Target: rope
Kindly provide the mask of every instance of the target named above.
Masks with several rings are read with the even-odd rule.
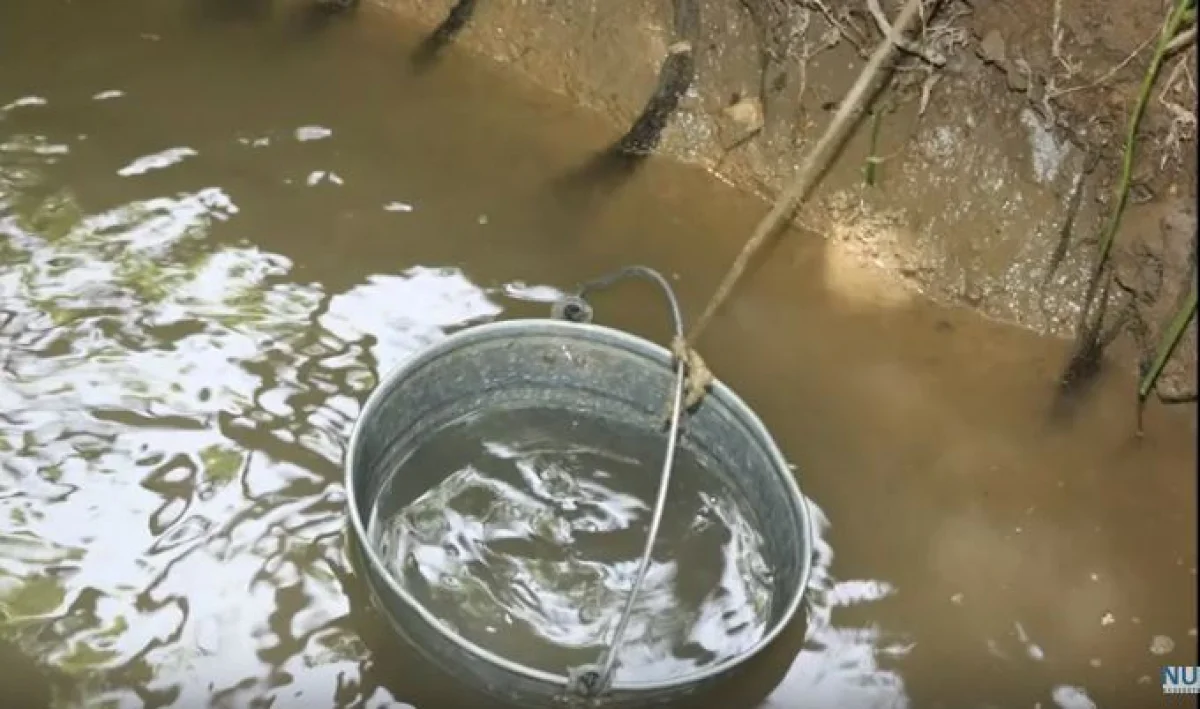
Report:
[[[588,292],[608,287],[625,278],[642,277],[658,283],[669,303],[675,332],[671,347],[676,365],[676,375],[669,419],[668,441],[661,474],[657,498],[638,572],[608,647],[598,664],[569,669],[567,692],[590,698],[598,696],[610,687],[618,652],[629,623],[639,590],[645,579],[664,510],[676,449],[681,415],[700,401],[712,381],[712,375],[693,347],[743,276],[751,260],[794,214],[827,164],[831,148],[838,145],[862,108],[869,91],[886,62],[903,42],[903,35],[922,7],[922,0],[907,0],[906,4],[862,70],[825,131],[806,157],[795,178],[781,194],[768,213],[757,226],[736,258],[689,334],[685,338],[678,302],[667,280],[658,272],[643,266],[631,266],[582,285],[577,295],[555,304],[555,316],[579,322],[591,321],[591,309],[584,298]]]
[[[687,359],[675,356],[675,377],[666,446],[655,505],[637,573],[607,649],[597,664],[573,668],[568,671],[567,692],[590,698],[595,697],[607,690],[611,683],[619,650],[630,621],[638,593],[645,580],[664,512],[678,441],[680,422],[684,408],[684,394],[688,363]],[[660,288],[668,301],[676,343],[683,343],[683,321],[678,301],[668,281],[658,272],[646,266],[627,266],[609,275],[584,283],[575,295],[556,303],[552,310],[556,316],[578,322],[591,321],[591,308],[584,299],[588,293],[608,287],[624,279],[639,277],[655,282]]]

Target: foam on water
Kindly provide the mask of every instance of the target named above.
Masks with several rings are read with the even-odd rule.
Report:
[[[483,414],[443,429],[397,468],[372,516],[370,536],[394,575],[420,602],[467,639],[515,661],[555,673],[600,658],[635,578],[652,510],[665,439],[662,435],[564,412],[512,411]],[[680,447],[658,543],[619,656],[618,680],[654,680],[696,670],[744,652],[764,635],[771,610],[771,577],[762,553],[762,540],[741,502],[684,447]]]

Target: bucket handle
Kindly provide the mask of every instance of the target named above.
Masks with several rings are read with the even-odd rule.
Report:
[[[675,377],[667,440],[655,505],[637,574],[606,650],[597,663],[568,668],[565,695],[592,700],[596,699],[610,688],[616,664],[617,654],[630,621],[639,590],[645,580],[664,511],[676,452],[681,418],[684,410],[684,396],[687,362],[685,358],[675,355]],[[581,285],[574,294],[569,294],[553,304],[550,315],[554,318],[578,323],[591,323],[595,311],[586,299],[587,293],[606,288],[628,278],[639,277],[653,281],[659,286],[668,301],[676,342],[681,342],[684,336],[683,321],[677,298],[667,279],[654,269],[639,265],[631,265]]]

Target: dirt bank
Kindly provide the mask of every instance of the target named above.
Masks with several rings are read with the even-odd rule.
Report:
[[[929,17],[922,34],[927,57],[902,56],[889,86],[875,103],[879,142],[871,149],[872,118],[863,121],[799,219],[845,249],[877,264],[888,275],[937,299],[964,303],[988,316],[1065,338],[1074,335],[1120,171],[1126,127],[1169,5],[1118,0],[1098,8],[1081,0],[977,3],[954,0]],[[700,166],[739,186],[771,197],[792,173],[805,147],[818,136],[881,34],[865,2],[854,0],[836,8],[817,0],[705,0],[695,38],[696,79],[665,131],[660,152]],[[1130,204],[1113,250],[1114,278],[1102,330],[1119,334],[1110,351],[1127,366],[1145,365],[1196,276],[1195,49],[1187,45],[1169,57],[1154,88],[1138,140]],[[671,3],[661,0],[614,3],[597,0],[494,0],[478,3],[454,40],[459,50],[484,54],[540,85],[611,117],[616,132],[628,126],[654,90],[658,69],[674,40]],[[1159,394],[1184,399],[1195,393],[1195,323],[1160,381]],[[455,0],[377,0],[430,29],[447,19]],[[871,154],[880,159],[874,186],[866,185],[863,167]],[[884,12],[894,17],[896,3],[884,3]]]

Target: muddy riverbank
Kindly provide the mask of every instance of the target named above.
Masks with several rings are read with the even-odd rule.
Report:
[[[629,263],[647,263],[674,277],[685,313],[694,318],[763,209],[762,201],[677,161],[650,160],[619,186],[562,181],[619,131],[611,120],[521,81],[469,52],[448,52],[432,71],[413,72],[410,59],[425,33],[393,12],[367,3],[353,16],[314,16],[295,1],[257,6],[189,0],[124,0],[121,13],[105,3],[23,0],[0,5],[0,706],[27,706],[52,694],[58,707],[417,707],[488,706],[406,655],[368,605],[346,548],[342,456],[352,424],[381,373],[454,330],[494,319],[542,315],[558,290]],[[806,619],[705,705],[786,709],[1163,706],[1159,667],[1196,662],[1196,421],[1186,407],[1152,407],[1136,440],[1127,371],[1107,369],[1075,417],[1052,417],[1053,390],[1068,344],[900,289],[852,252],[797,228],[712,325],[703,351],[714,371],[758,412],[777,439],[821,522]],[[598,320],[661,340],[667,332],[659,304],[634,286],[596,299]]]
[[[1046,334],[1074,337],[1104,221],[1108,217],[1121,164],[1126,126],[1169,5],[1162,3],[1110,2],[1101,13],[1080,1],[971,3],[961,0],[942,4],[920,35],[941,67],[905,54],[891,83],[874,105],[881,117],[875,149],[870,148],[871,120],[863,122],[800,219],[827,240],[880,271],[880,279]],[[803,151],[817,138],[881,35],[863,2],[833,6],[801,0],[722,0],[700,3],[697,29],[683,37],[694,46],[696,78],[666,130],[660,153],[707,169],[742,188],[771,199],[792,175]],[[379,0],[393,11],[427,29],[443,21],[455,6],[464,20],[452,43],[601,114],[617,132],[628,127],[654,90],[661,62],[678,37],[670,1],[483,2]],[[1195,50],[1186,45],[1166,61],[1139,134],[1131,202],[1112,257],[1120,287],[1113,289],[1102,329],[1121,333],[1110,352],[1123,368],[1145,366],[1196,276]],[[1195,397],[1195,323],[1161,382],[1160,393],[1176,399]],[[874,186],[864,184],[863,168],[872,154],[882,160]]]

